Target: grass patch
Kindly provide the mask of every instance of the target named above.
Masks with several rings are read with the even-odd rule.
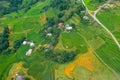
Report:
[[[96,10],[97,8],[95,4],[91,3],[92,0],[84,0],[85,4],[87,5],[88,9],[92,10]]]
[[[115,7],[117,8],[106,10],[104,10],[98,13],[97,16],[102,23],[113,33],[118,40],[120,39],[120,36],[117,34],[120,34],[120,26],[119,28],[120,22],[119,23],[120,19],[120,14],[119,16],[120,12],[119,9],[120,11],[120,7]],[[120,42],[120,41],[119,40],[119,42]]]
[[[102,46],[104,43],[105,45],[105,42],[102,38],[98,37],[96,37],[88,41],[92,48],[95,50]]]
[[[84,53],[88,50],[87,49],[86,43],[85,43],[83,38],[74,31],[70,32],[63,32],[61,36],[62,42],[62,43],[64,47],[64,48],[68,49],[66,48],[70,49],[76,49],[78,53]],[[73,36],[74,36],[74,37],[73,38]],[[74,51],[75,50],[73,50],[73,51]]]
[[[116,72],[120,73],[120,68],[119,70],[120,64],[120,54],[119,53],[120,51],[116,45],[112,43],[108,42],[105,43],[107,44],[105,44],[98,49],[96,51],[98,55],[102,58],[103,61],[104,59],[104,62],[114,69]]]

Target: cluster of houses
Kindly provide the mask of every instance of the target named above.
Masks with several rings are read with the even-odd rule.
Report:
[[[30,49],[26,52],[26,56],[32,55],[31,54],[35,45],[35,43],[34,42],[25,40],[25,42],[24,40],[22,44],[25,45],[29,45],[30,47]],[[58,24],[59,29],[70,32],[73,28],[74,27],[68,24],[63,25],[65,24],[61,22]],[[52,37],[53,34],[49,32],[49,33],[46,34],[47,37]],[[86,20],[89,20],[89,17],[87,16],[82,17]],[[51,47],[52,46],[48,45],[47,49]],[[48,29],[48,32],[51,28],[50,26]],[[47,33],[47,30],[46,31]]]
[[[74,27],[69,24],[67,24],[63,25],[65,24],[61,22],[58,24],[59,29],[66,31],[71,31],[73,28]],[[90,20],[89,16],[85,15],[84,14],[83,19],[87,21]],[[81,13],[85,13],[87,11],[81,11]]]
[[[106,9],[113,8],[118,4],[113,5],[115,4],[108,4],[110,3],[107,4],[102,8]]]
[[[58,25],[61,30],[65,29],[63,30],[68,31],[70,31],[74,28],[68,24],[64,25],[63,24],[61,21]]]
[[[63,24],[61,21],[58,25],[58,28],[65,31],[70,31],[74,28],[68,24],[64,25]],[[46,34],[47,37],[52,37],[53,34],[49,32],[49,33]],[[52,29],[50,26],[45,32],[46,32]]]
[[[27,40],[23,41],[23,45],[29,45],[30,47],[30,49],[26,52],[26,56],[32,55],[31,54],[33,50],[34,45],[35,47],[35,43],[34,42],[26,41]]]

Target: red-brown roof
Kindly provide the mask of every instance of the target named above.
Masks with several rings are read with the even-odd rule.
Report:
[[[63,25],[63,23],[61,22],[57,25],[60,27],[64,26]]]

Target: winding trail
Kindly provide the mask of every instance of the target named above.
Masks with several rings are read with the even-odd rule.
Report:
[[[109,0],[104,4],[101,6],[100,5],[96,11],[95,10],[93,15],[91,12],[87,7],[84,1],[85,0],[81,0],[83,5],[85,6],[86,10],[91,17],[100,25],[102,25],[100,26],[104,28],[104,30],[106,30],[113,39],[116,44],[119,48],[120,50],[120,45],[118,41],[114,35],[113,36],[112,32],[108,31],[110,30],[106,28],[106,26],[101,23],[96,16],[97,13],[105,6],[112,1],[110,0]]]

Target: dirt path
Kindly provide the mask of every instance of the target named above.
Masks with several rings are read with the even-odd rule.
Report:
[[[82,0],[83,5],[86,7],[86,10],[91,17],[100,25],[102,25],[100,26],[104,28],[104,31],[105,29],[108,33],[113,39],[116,44],[119,48],[120,50],[120,45],[118,41],[114,35],[113,35],[111,31],[110,32],[108,28],[107,30],[107,27],[100,22],[96,16],[97,13],[105,6],[109,3],[110,3],[111,0],[109,0],[104,4],[101,6],[100,5],[96,11],[95,10],[93,15],[91,12],[87,7],[84,1],[85,0]]]

